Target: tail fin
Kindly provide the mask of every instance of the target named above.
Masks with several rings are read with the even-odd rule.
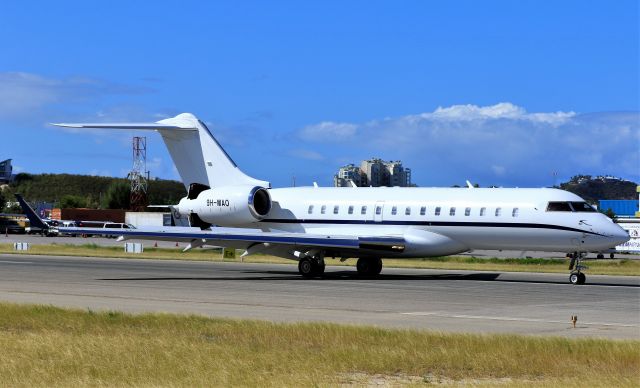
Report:
[[[33,209],[24,199],[20,194],[14,194],[19,203],[23,211],[29,220],[31,226],[44,230],[48,229],[50,226],[46,225]]]
[[[213,187],[240,185],[255,185],[265,187],[270,187],[270,183],[252,178],[242,172],[214,137],[204,123],[191,114],[185,112],[175,117],[152,123],[81,123],[73,124],[65,123],[52,125],[64,127],[81,128],[100,128],[123,129],[156,130],[161,134],[176,167],[187,190],[194,183]]]

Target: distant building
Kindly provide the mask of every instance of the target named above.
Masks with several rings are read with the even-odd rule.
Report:
[[[607,210],[611,210],[616,216],[621,217],[633,217],[637,214],[639,207],[639,200],[599,200],[599,210],[606,212]]]
[[[12,179],[12,165],[11,163],[12,159],[8,159],[1,162],[0,163],[0,183],[9,183]]]
[[[405,187],[412,186],[411,179],[411,169],[403,167],[402,161],[391,161],[387,162],[377,158],[373,158],[369,160],[362,161],[360,167],[350,164],[342,167],[334,177],[334,186],[339,187],[346,187],[351,186],[350,181],[354,182],[356,186],[366,187],[367,186],[377,187],[386,186],[390,187],[395,186]]]
[[[334,187],[351,187],[350,181],[354,182],[356,186],[362,186],[366,185],[366,178],[363,174],[359,167],[355,166],[354,164],[350,164],[340,168],[338,172],[334,177]]]

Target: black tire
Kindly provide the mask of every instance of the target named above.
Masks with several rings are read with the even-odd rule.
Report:
[[[586,280],[586,276],[584,273],[575,271],[571,273],[569,279],[571,284],[578,285],[580,285],[585,284]]]
[[[380,258],[376,258],[378,259],[373,259],[373,264],[371,268],[371,275],[375,276],[380,274],[383,266],[382,261]]]
[[[604,255],[601,253],[600,252],[597,256],[597,259],[604,259]]]
[[[382,260],[378,258],[360,258],[357,262],[356,268],[359,275],[366,276],[376,276],[381,272],[382,268]]]
[[[303,277],[310,278],[314,276],[315,276],[316,271],[314,270],[316,269],[313,262],[310,258],[304,258],[300,260],[299,259],[298,268],[298,269],[300,273]]]
[[[586,275],[583,273],[579,273],[578,276],[578,282],[577,284],[581,285],[585,284],[586,280]]]
[[[369,263],[368,259],[363,258],[359,258],[356,264],[356,268],[359,275],[367,275],[369,270]]]
[[[610,254],[610,259],[614,259],[615,258],[615,254],[613,253]]]
[[[315,272],[316,276],[322,276],[324,273],[325,269],[325,265],[324,261],[320,262],[315,263],[314,268],[315,266]]]

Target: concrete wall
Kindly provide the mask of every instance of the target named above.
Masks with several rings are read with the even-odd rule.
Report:
[[[152,226],[156,226],[160,227],[163,226],[164,213],[154,212],[125,212],[125,222],[134,225],[135,227]]]

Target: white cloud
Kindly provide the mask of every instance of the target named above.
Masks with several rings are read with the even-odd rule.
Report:
[[[124,94],[140,94],[150,92],[150,88],[125,85],[82,76],[63,78],[49,78],[41,75],[23,72],[0,72],[0,117],[17,117],[25,115],[31,116],[38,110],[51,105],[66,102],[83,100],[103,95]]]
[[[475,105],[456,105],[444,108],[438,107],[433,113],[424,113],[417,116],[421,119],[432,120],[471,121],[486,120],[496,120],[500,119],[519,120],[552,124],[562,124],[575,115],[575,112],[530,113],[527,113],[525,109],[508,102],[504,102],[489,106],[482,107]]]
[[[294,149],[289,152],[290,155],[299,158],[309,160],[323,160],[324,156],[318,152],[310,150],[300,149]]]
[[[492,165],[491,168],[495,175],[500,176],[504,175],[506,171],[506,169],[504,166]]]
[[[101,176],[110,177],[112,176],[110,171],[108,170],[92,169],[88,174],[92,176]]]
[[[364,123],[339,123],[327,122],[303,128],[299,133],[300,137],[319,146],[324,142],[333,141],[331,148],[317,149],[329,158],[347,153],[354,155],[352,163],[376,154],[385,159],[400,159],[413,170],[414,182],[425,185],[440,181],[439,176],[448,181],[461,182],[468,178],[488,184],[525,185],[549,185],[553,183],[552,172],[567,178],[577,173],[594,174],[607,173],[635,180],[640,179],[640,112],[613,112],[582,114],[561,111],[528,113],[524,108],[510,103],[501,103],[492,106],[456,105],[437,109],[433,112],[374,120]],[[350,128],[346,136],[336,128]],[[353,142],[342,143],[343,139],[357,140]]]
[[[305,127],[299,132],[299,135],[302,139],[310,141],[325,141],[329,142],[334,141],[343,141],[355,137],[358,128],[356,125],[347,123],[338,123],[327,121]]]

